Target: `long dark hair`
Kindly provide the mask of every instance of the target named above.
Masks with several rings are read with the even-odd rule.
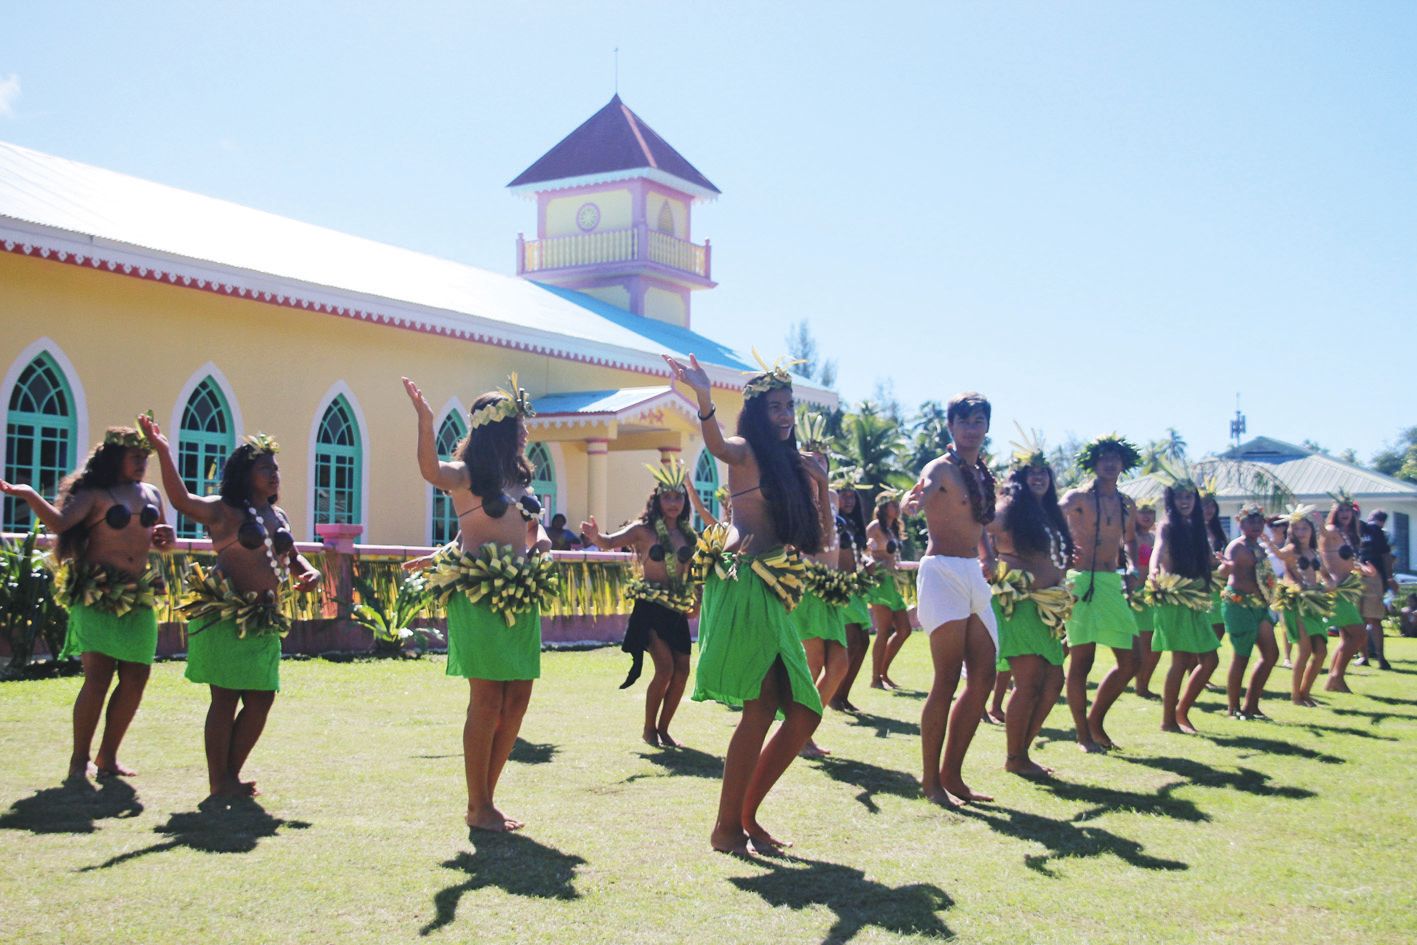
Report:
[[[504,419],[485,423],[470,431],[454,451],[468,468],[471,491],[484,500],[502,495],[508,485],[528,485],[533,479],[533,469],[519,448],[518,442],[521,419],[516,415]],[[505,398],[503,394],[493,391],[479,396],[470,408],[470,416],[483,408]]]
[[[1002,523],[1003,529],[1011,535],[1016,551],[1022,554],[1043,554],[1051,552],[1051,540],[1048,532],[1049,527],[1062,535],[1067,561],[1072,559],[1074,546],[1069,527],[1059,506],[1052,470],[1048,468],[1049,486],[1041,501],[1027,485],[1028,466],[1010,472],[1005,485],[1005,495],[1009,498]]]
[[[1292,546],[1297,550],[1301,550],[1294,540],[1294,525],[1304,522],[1308,524],[1309,530],[1308,551],[1317,551],[1317,529],[1312,520],[1307,518],[1303,518],[1291,523],[1287,531],[1286,542],[1286,546]]]
[[[874,514],[875,520],[883,529],[899,540],[902,536],[902,528],[899,501],[892,495],[887,494],[878,497],[875,505]],[[887,523],[885,516],[885,510],[892,504],[896,505],[897,513],[895,521]]]
[[[642,524],[653,526],[656,521],[665,518],[660,501],[660,492],[657,488],[647,500],[645,508],[639,519]],[[680,514],[674,522],[674,526],[684,531],[689,519],[692,507],[685,493],[683,507]]]
[[[259,458],[269,453],[250,443],[243,442],[232,451],[225,461],[223,465],[218,491],[224,504],[241,509],[252,499],[250,481],[250,473]],[[261,497],[262,501],[276,501],[276,496]]]
[[[1229,541],[1220,523],[1220,512],[1218,502],[1211,496],[1200,497],[1203,521],[1204,519],[1204,510],[1207,503],[1215,509],[1214,514],[1205,522],[1206,530],[1212,551],[1223,552],[1228,545]]]
[[[64,478],[59,485],[57,503],[62,512],[82,491],[94,489],[108,489],[119,484],[122,466],[128,447],[119,443],[100,442],[89,454],[80,470]],[[56,554],[60,561],[80,555],[85,547],[90,528],[81,522],[58,535]],[[138,432],[132,427],[109,427],[105,432],[105,440],[108,434],[130,435]]]
[[[820,552],[822,543],[821,525],[814,501],[812,483],[803,467],[794,430],[783,440],[768,422],[765,395],[746,399],[737,423],[737,434],[747,441],[758,467],[761,491],[779,538],[805,553],[812,554]]]
[[[843,512],[838,505],[838,514],[846,523],[856,548],[862,548],[865,544],[866,523],[863,508],[863,501],[860,495],[854,488],[846,487],[838,491],[840,496],[849,493],[854,496],[853,508],[849,513]]]
[[[1352,506],[1348,506],[1352,511],[1347,528],[1340,527],[1337,520],[1341,505],[1337,502],[1333,502],[1325,524],[1337,528],[1347,539],[1349,544],[1356,548],[1361,542],[1358,528],[1359,514]]]
[[[1175,503],[1176,490],[1169,486],[1165,489],[1166,533],[1165,540],[1169,552],[1172,571],[1179,576],[1192,579],[1203,578],[1208,588],[1210,584],[1212,553],[1206,538],[1206,530],[1200,497],[1196,501],[1189,516],[1182,516]]]

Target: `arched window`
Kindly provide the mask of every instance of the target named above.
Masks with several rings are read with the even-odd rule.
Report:
[[[327,407],[318,429],[316,440],[314,479],[315,524],[353,524],[359,522],[361,506],[361,444],[352,409],[343,395],[339,395]]]
[[[533,479],[531,487],[543,506],[542,521],[548,523],[555,512],[557,495],[555,468],[549,450],[545,444],[537,442],[530,445],[527,452],[527,458],[533,469]]]
[[[188,491],[197,496],[211,495],[218,491],[222,465],[235,447],[234,429],[226,399],[212,378],[206,377],[195,389],[184,407],[179,433],[177,456],[178,467]],[[201,538],[204,531],[199,524],[179,514],[177,528],[179,538]]]
[[[673,210],[669,202],[665,201],[662,205],[658,215],[657,226],[658,231],[673,236],[675,233],[675,226]]]
[[[717,494],[719,486],[718,467],[711,454],[705,449],[700,454],[693,473],[693,485],[701,500],[710,513],[716,517],[721,514]],[[702,529],[705,524],[696,513],[694,517],[696,528]]]
[[[62,371],[52,357],[42,352],[24,368],[9,396],[6,432],[6,459],[4,477],[8,482],[29,484],[47,498],[54,499],[60,479],[73,469],[77,456],[74,399]],[[25,503],[6,495],[3,507],[3,529],[9,531],[27,531],[31,523],[31,512]]]
[[[432,544],[441,545],[453,540],[458,531],[458,520],[448,493],[434,489],[432,525]],[[437,434],[436,447],[440,460],[449,460],[453,458],[456,446],[466,434],[466,426],[458,411],[450,411],[443,420]]]

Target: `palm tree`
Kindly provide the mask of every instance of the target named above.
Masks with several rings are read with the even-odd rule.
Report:
[[[905,445],[904,438],[898,425],[880,414],[876,405],[869,401],[863,401],[855,411],[847,413],[833,451],[843,463],[852,465],[858,470],[863,489],[868,491],[872,500],[884,488],[906,485],[911,475],[901,468],[900,454]]]

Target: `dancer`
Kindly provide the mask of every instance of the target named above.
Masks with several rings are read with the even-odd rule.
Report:
[[[921,726],[923,766],[922,790],[930,801],[955,806],[993,798],[974,791],[962,779],[962,762],[980,721],[993,681],[998,649],[997,629],[990,591],[980,559],[988,554],[983,530],[995,517],[995,482],[981,451],[990,423],[992,406],[980,393],[968,392],[956,395],[946,406],[946,420],[952,443],[944,454],[928,463],[902,505],[907,512],[923,509],[930,539],[917,575],[918,613],[929,640],[934,671],[932,685],[923,708]],[[967,675],[964,692],[951,708],[962,667]]]
[[[876,636],[871,655],[873,664],[871,688],[895,689],[900,687],[889,677],[889,667],[911,633],[908,610],[896,581],[898,566],[903,547],[900,503],[895,490],[885,490],[877,497],[874,517],[866,530],[866,550],[870,566],[878,576],[878,583],[866,596]]]
[[[80,470],[60,482],[56,508],[30,486],[0,481],[0,492],[24,501],[57,540],[53,555],[63,565],[55,584],[54,597],[68,612],[68,633],[59,659],[79,656],[85,677],[72,711],[73,742],[68,774],[70,779],[136,775],[117,757],[122,740],[139,707],[155,655],[158,633],[154,596],[163,590],[159,572],[148,563],[150,550],[168,551],[174,538],[158,489],[144,482],[151,444],[133,427],[109,427]],[[101,715],[106,718],[97,758],[90,759],[92,741]],[[107,693],[116,673],[118,681],[110,699]]]
[[[181,609],[187,620],[188,647],[185,679],[210,686],[210,703],[203,732],[210,793],[213,797],[258,796],[256,782],[240,780],[245,763],[263,731],[279,685],[280,642],[290,628],[289,608],[285,606],[290,590],[311,591],[319,584],[322,575],[296,550],[286,514],[276,504],[280,483],[276,441],[263,433],[246,437],[224,461],[218,495],[198,497],[189,492],[178,468],[169,442],[151,417],[139,417],[139,424],[159,459],[164,491],[175,510],[205,527],[216,555],[216,564],[209,572],[194,564],[187,577],[187,594]]]
[[[462,733],[468,799],[465,822],[474,829],[496,832],[520,829],[525,823],[503,813],[494,802],[497,784],[520,728],[540,667],[541,634],[540,609],[556,591],[557,577],[548,554],[551,542],[537,519],[542,507],[529,490],[533,472],[524,455],[527,435],[524,419],[534,415],[530,399],[512,374],[508,388],[483,393],[474,401],[468,419],[468,434],[454,450],[455,460],[439,460],[431,409],[421,390],[407,376],[401,380],[418,417],[417,461],[424,480],[448,493],[461,528],[457,540],[440,550],[428,582],[447,609],[448,656],[445,674],[469,680],[469,703]]]
[[[847,645],[847,669],[830,702],[832,709],[852,713],[859,711],[849,698],[851,689],[863,665],[870,645],[869,630],[872,624],[865,586],[870,580],[869,572],[861,570],[862,559],[857,556],[866,548],[866,527],[859,494],[851,481],[842,481],[837,487],[838,505],[835,526],[838,539],[838,570],[853,577],[853,591],[842,613]]]
[[[1196,734],[1187,714],[1218,664],[1219,640],[1209,625],[1213,555],[1207,537],[1198,486],[1183,472],[1163,471],[1160,475],[1168,479],[1164,496],[1166,520],[1162,525],[1150,566],[1149,601],[1155,607],[1153,645],[1158,652],[1171,652],[1172,658],[1163,691],[1162,731]]]
[[[855,588],[854,574],[837,569],[839,551],[835,526],[835,511],[830,490],[826,482],[829,466],[825,453],[817,449],[819,442],[810,441],[802,454],[818,465],[824,477],[816,482],[823,547],[817,554],[804,558],[804,591],[801,600],[789,615],[804,649],[809,669],[823,705],[834,695],[845,675],[848,661],[843,615]],[[801,753],[806,757],[823,757],[831,754],[809,737]]]
[[[1312,506],[1299,506],[1288,512],[1288,540],[1277,552],[1284,566],[1284,577],[1276,587],[1273,604],[1280,611],[1289,641],[1297,646],[1297,656],[1294,660],[1291,681],[1291,701],[1296,705],[1314,708],[1317,704],[1311,697],[1312,685],[1323,664],[1327,649],[1326,619],[1332,614],[1333,601],[1328,589],[1331,579],[1317,543],[1315,526],[1309,516],[1314,510]]]
[[[1148,699],[1158,698],[1150,687],[1150,682],[1160,659],[1160,653],[1152,648],[1154,611],[1146,601],[1145,577],[1148,573],[1155,542],[1156,507],[1154,498],[1135,499],[1134,521],[1137,544],[1137,575],[1129,575],[1127,595],[1138,629],[1135,646],[1137,663],[1135,690],[1138,696]]]
[[[1077,600],[1067,626],[1069,661],[1066,686],[1079,749],[1091,753],[1116,747],[1105,729],[1105,715],[1136,671],[1137,659],[1132,646],[1139,630],[1125,596],[1123,580],[1117,569],[1121,553],[1125,550],[1129,578],[1136,579],[1137,546],[1132,501],[1117,490],[1118,477],[1138,464],[1140,457],[1134,445],[1114,433],[1096,438],[1084,446],[1077,461],[1079,468],[1095,477],[1089,486],[1068,491],[1061,503],[1075,548],[1075,566],[1068,574],[1070,587]],[[1117,664],[1101,681],[1089,712],[1087,682],[1099,644],[1110,647]]]
[[[1053,474],[1041,445],[1026,439],[1014,454],[1009,476],[988,531],[996,553],[993,606],[999,629],[999,669],[1011,671],[1015,687],[1005,715],[1007,753],[1004,770],[1026,777],[1049,776],[1053,771],[1031,760],[1028,753],[1063,688],[1063,639],[1074,598],[1065,583],[1067,567],[1074,549],[1057,496]]]
[[[1276,580],[1264,546],[1265,517],[1260,505],[1250,503],[1242,506],[1236,517],[1242,534],[1225,549],[1229,573],[1222,595],[1222,610],[1233,653],[1226,686],[1228,711],[1231,716],[1242,720],[1267,719],[1258,706],[1265,684],[1278,658],[1269,604]],[[1250,678],[1243,709],[1239,701],[1246,667],[1251,653],[1257,645],[1261,655]]]
[[[625,594],[634,603],[622,649],[632,656],[632,667],[620,688],[627,688],[640,677],[645,650],[649,651],[655,671],[646,691],[643,740],[654,747],[679,747],[680,743],[669,734],[669,726],[680,703],[688,679],[691,645],[688,617],[698,608],[696,594],[685,576],[698,537],[689,523],[690,504],[684,464],[676,459],[667,464],[646,467],[657,482],[639,519],[615,533],[602,534],[593,515],[581,524],[581,531],[597,548],[631,548],[637,556],[641,574],[627,584]]]
[[[1364,566],[1359,559],[1360,544],[1358,507],[1347,492],[1341,491],[1333,495],[1333,501],[1323,529],[1319,537],[1319,549],[1326,567],[1334,582],[1334,612],[1328,624],[1339,631],[1340,639],[1334,651],[1324,691],[1337,692],[1352,692],[1346,681],[1346,670],[1350,660],[1366,651],[1367,635],[1365,621],[1359,609],[1364,590],[1363,575]]]
[[[801,597],[803,567],[801,553],[814,554],[822,549],[821,525],[813,497],[825,476],[817,464],[801,454],[795,441],[792,377],[782,365],[766,366],[746,383],[737,436],[725,437],[718,422],[709,378],[692,353],[687,364],[665,355],[674,378],[691,387],[697,401],[705,445],[713,456],[727,464],[732,501],[731,523],[711,527],[701,536],[692,567],[704,584],[694,701],[710,699],[743,708],[727,750],[717,818],[709,840],[714,850],[740,855],[786,846],[758,823],[758,807],[818,726],[823,708],[789,614]],[[784,715],[783,725],[763,744],[776,713]]]

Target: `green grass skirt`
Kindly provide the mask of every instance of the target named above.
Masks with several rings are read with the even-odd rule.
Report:
[[[831,606],[816,594],[808,591],[803,596],[797,607],[789,614],[789,618],[796,629],[799,639],[818,638],[846,645],[845,624],[842,619],[842,608]]]
[[[1031,600],[1021,600],[1014,606],[1013,618],[1006,618],[996,600],[992,602],[999,633],[999,654],[996,669],[1001,672],[1010,670],[1009,658],[1029,655],[1040,656],[1053,666],[1061,666],[1064,661],[1063,644],[1039,618],[1036,603]]]
[[[1151,649],[1158,652],[1166,651],[1199,654],[1215,651],[1219,648],[1220,642],[1211,626],[1209,611],[1197,611],[1181,605],[1171,604],[1162,604],[1155,607],[1154,628]]]
[[[1357,604],[1340,596],[1336,601],[1332,617],[1328,619],[1327,625],[1336,628],[1365,625]]]
[[[154,659],[158,636],[158,626],[154,609],[147,607],[135,608],[122,617],[99,609],[83,605],[76,605],[69,611],[67,637],[58,658],[67,659],[91,652],[98,653],[118,661],[151,665]]]
[[[1113,571],[1081,572],[1070,570],[1068,576],[1070,588],[1077,599],[1067,625],[1067,638],[1069,647],[1094,643],[1118,649],[1130,649],[1138,632],[1136,620],[1124,594],[1121,575]],[[1091,589],[1094,593],[1090,602],[1082,599]]]
[[[1301,617],[1294,610],[1285,610],[1280,612],[1288,641],[1292,644],[1297,644],[1300,639],[1301,633],[1311,637],[1327,637],[1326,620],[1320,617],[1312,616]]]
[[[844,626],[854,624],[859,626],[868,633],[872,625],[868,604],[864,595],[854,595],[842,610],[842,622]]]
[[[1150,633],[1154,631],[1154,609],[1150,606],[1146,604],[1140,611],[1133,609],[1132,611],[1137,628],[1139,633]]]
[[[1229,600],[1222,600],[1222,612],[1227,633],[1236,656],[1248,659],[1256,642],[1260,625],[1270,620],[1268,606],[1253,607],[1237,604]]]
[[[692,699],[696,701],[714,700],[735,707],[760,696],[763,680],[774,663],[780,659],[786,670],[793,700],[821,715],[822,705],[806,662],[805,653],[789,614],[782,602],[750,567],[750,558],[739,558],[736,580],[726,580],[711,572],[704,585],[699,628],[699,656]]]
[[[445,675],[496,681],[530,680],[540,678],[541,625],[539,608],[535,606],[517,616],[511,626],[485,603],[471,601],[461,591],[449,598],[447,606],[448,632],[448,656]]]
[[[238,636],[234,620],[223,620],[206,625],[197,623],[197,632],[189,623],[187,661],[184,675],[190,681],[232,690],[279,691],[279,667],[281,655],[281,637],[276,633],[249,633],[243,638]]]
[[[863,596],[867,604],[885,606],[893,612],[900,612],[908,609],[896,580],[896,571],[886,569],[877,585]]]

